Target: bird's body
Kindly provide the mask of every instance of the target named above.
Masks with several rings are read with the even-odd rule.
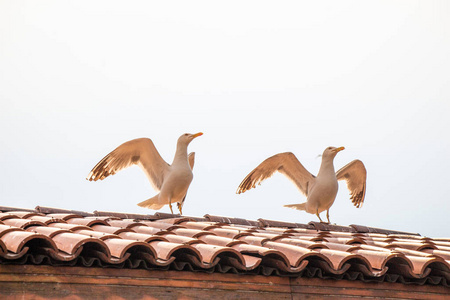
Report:
[[[334,158],[338,152],[344,149],[344,147],[337,148],[333,147],[328,147],[324,152],[322,156],[322,162],[317,177],[308,172],[292,153],[288,152],[275,155],[265,160],[251,172],[247,176],[240,184],[237,193],[241,193],[253,188],[262,181],[270,177],[274,172],[278,171],[286,176],[295,183],[299,189],[307,198],[305,203],[284,205],[287,207],[305,211],[312,214],[316,214],[321,222],[322,221],[319,214],[324,211],[327,211],[327,218],[329,223],[329,210],[335,200],[338,190],[338,180],[346,180],[351,193],[351,198],[356,207],[360,207],[364,201],[366,180],[366,171],[362,162],[358,160],[353,161],[342,168],[337,172],[335,172],[333,162]]]
[[[159,154],[152,141],[147,138],[142,138],[129,141],[122,144],[106,156],[92,169],[87,178],[88,180],[93,181],[101,180],[125,168],[135,164],[139,166],[144,172],[155,190],[159,191],[160,193],[142,202],[138,203],[139,206],[157,210],[168,204],[172,212],[172,203],[177,203],[180,213],[182,213],[182,208],[188,189],[193,178],[192,169],[194,165],[195,153],[187,154],[187,146],[193,139],[203,134],[201,132],[196,134],[184,134],[178,139],[176,152],[171,166],[165,162]]]
[[[192,169],[189,163],[187,152],[187,147],[180,145],[177,149],[173,162],[168,168],[167,172],[160,190],[160,193],[153,197],[138,204],[140,207],[146,207],[157,210],[167,204],[176,203],[180,208],[180,206],[184,200],[193,177]],[[192,159],[195,153],[190,153]]]

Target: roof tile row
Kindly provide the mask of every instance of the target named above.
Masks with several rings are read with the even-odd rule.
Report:
[[[37,207],[34,211],[0,206],[0,263],[70,265],[130,268],[196,270],[290,276],[313,276],[367,280],[381,280],[430,284],[448,285],[450,281],[450,239],[441,238],[435,239],[408,233],[356,225],[340,226],[314,222],[303,224],[262,220],[255,221],[206,215],[202,218],[184,217],[159,213],[152,215],[98,212],[88,213],[41,207]]]

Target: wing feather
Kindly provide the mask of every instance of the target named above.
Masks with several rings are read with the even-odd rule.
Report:
[[[337,180],[345,180],[348,188],[350,192],[350,198],[352,202],[357,208],[361,207],[364,201],[366,189],[366,182],[367,172],[365,167],[361,160],[354,160],[337,171],[336,174]]]
[[[246,176],[239,186],[236,192],[239,194],[256,187],[256,184],[261,184],[262,181],[272,176],[277,171],[283,174],[290,179],[305,196],[307,196],[309,186],[314,182],[315,176],[308,172],[298,160],[293,153],[289,152],[277,154],[265,160]]]
[[[111,152],[96,164],[87,177],[87,180],[92,181],[102,180],[111,175],[115,174],[121,170],[133,165],[138,165],[145,173],[153,187],[158,191],[160,190],[165,176],[169,169],[170,165],[165,162],[150,139],[146,138],[139,138],[124,143]]]
[[[188,159],[188,160],[191,170],[193,170],[195,161],[195,152],[191,152],[190,154],[189,152]]]

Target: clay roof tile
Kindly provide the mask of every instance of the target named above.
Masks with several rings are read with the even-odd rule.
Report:
[[[26,219],[19,219],[14,218],[10,219],[3,220],[4,225],[8,225],[16,227],[25,229],[30,226],[38,225],[41,226],[45,226],[46,224],[39,221],[30,220]]]

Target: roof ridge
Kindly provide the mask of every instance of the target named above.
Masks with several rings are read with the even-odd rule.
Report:
[[[96,210],[92,213],[83,211],[74,210],[40,206],[36,206],[35,209],[27,209],[14,207],[0,206],[0,212],[7,212],[21,211],[30,212],[34,212],[46,214],[65,213],[78,215],[84,217],[108,216],[125,219],[146,220],[151,221],[167,219],[172,219],[187,218],[196,221],[207,221],[228,224],[251,226],[263,228],[266,227],[294,228],[314,229],[318,231],[331,231],[355,233],[373,233],[391,235],[397,235],[422,236],[418,233],[414,233],[396,230],[388,229],[352,224],[347,226],[335,224],[330,224],[312,221],[306,224],[260,218],[256,221],[242,218],[221,216],[206,214],[202,217],[182,216],[178,214],[172,214],[161,212],[157,212],[153,215],[149,214],[143,214],[115,212],[100,211]]]

